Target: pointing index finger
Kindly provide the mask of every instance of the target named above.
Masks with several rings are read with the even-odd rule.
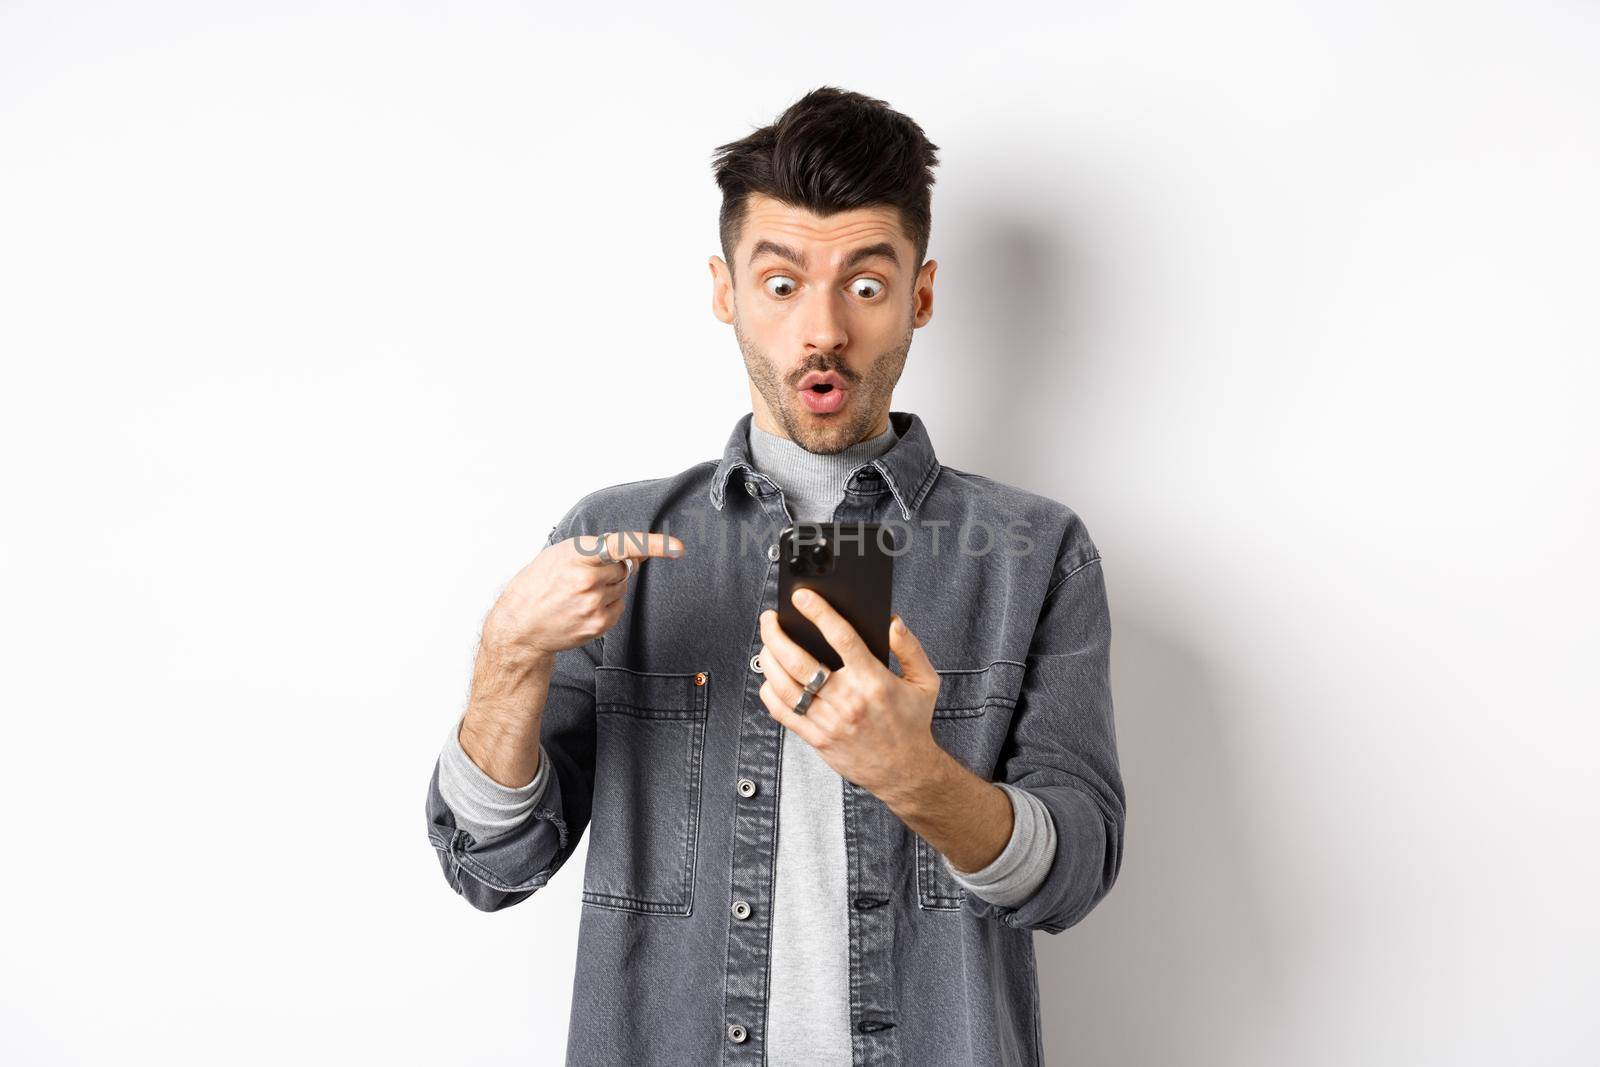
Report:
[[[638,531],[614,531],[609,533],[575,538],[575,545],[579,554],[594,565],[603,566],[626,559],[641,560],[652,557],[675,558],[683,555],[685,547],[681,539],[665,533]],[[608,548],[607,554],[600,553],[602,543]]]

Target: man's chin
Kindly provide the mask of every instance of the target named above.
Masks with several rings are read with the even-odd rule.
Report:
[[[796,413],[792,424],[794,430],[791,435],[797,444],[814,454],[835,454],[859,442],[850,423],[841,413],[822,415],[809,412]]]

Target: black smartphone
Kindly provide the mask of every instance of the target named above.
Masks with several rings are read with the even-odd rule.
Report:
[[[779,572],[778,622],[788,636],[830,670],[838,670],[844,663],[816,626],[792,604],[792,592],[802,588],[813,589],[851,624],[875,656],[888,667],[893,567],[892,540],[886,545],[879,537],[893,537],[877,522],[799,522],[783,529],[779,541]]]

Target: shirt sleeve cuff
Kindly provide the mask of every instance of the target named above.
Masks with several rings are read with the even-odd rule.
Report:
[[[1007,907],[1016,907],[1033,895],[1045,879],[1052,865],[1057,845],[1055,825],[1047,807],[1028,791],[1004,782],[996,782],[1011,798],[1013,813],[1012,834],[1006,846],[995,860],[979,871],[962,873],[951,866],[947,858],[942,859],[954,879],[969,891],[991,903]]]
[[[541,742],[539,750],[539,767],[533,780],[524,787],[512,788],[495,781],[466,754],[459,740],[460,719],[451,727],[444,745],[439,770],[439,789],[459,828],[468,832],[480,844],[510,832],[523,823],[543,796],[550,778],[550,759]]]

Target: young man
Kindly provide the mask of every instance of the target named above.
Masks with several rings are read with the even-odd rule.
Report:
[[[880,101],[825,86],[803,97],[770,126],[718,149],[722,253],[711,258],[713,312],[733,327],[749,377],[752,411],[736,421],[722,454],[673,476],[604,487],[580,499],[553,528],[545,549],[512,580],[486,618],[466,713],[449,731],[426,801],[429,834],[451,887],[488,912],[523,901],[558,872],[591,826],[567,1064],[1039,1064],[1041,1057],[1032,931],[1060,932],[1083,919],[1115,883],[1125,816],[1109,682],[1109,617],[1099,554],[1079,517],[1059,502],[939,462],[920,417],[890,407],[915,329],[931,319],[936,261],[926,260],[936,150],[916,124]],[[778,532],[792,521],[881,522],[895,531],[891,671],[826,601],[797,602],[845,662],[831,674],[777,627]]]

